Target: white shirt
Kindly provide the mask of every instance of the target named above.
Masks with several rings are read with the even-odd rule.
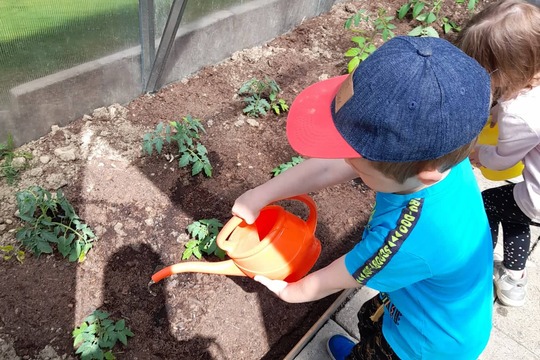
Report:
[[[498,142],[496,146],[480,145],[478,152],[479,160],[483,166],[495,170],[503,170],[511,167],[520,161],[524,163],[523,177],[524,181],[517,184],[514,189],[514,197],[519,208],[530,218],[535,221],[540,221],[540,85],[522,93],[513,99],[499,102],[491,113],[497,119],[499,130]]]

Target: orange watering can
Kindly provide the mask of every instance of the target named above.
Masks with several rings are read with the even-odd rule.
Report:
[[[521,175],[524,167],[523,163],[520,161],[515,165],[507,169],[503,170],[494,170],[481,166],[480,170],[485,178],[494,181],[502,181],[516,177]],[[484,127],[479,135],[478,140],[478,144],[485,145],[496,145],[498,140],[498,125],[496,122],[495,126],[491,127],[491,116],[487,123]]]
[[[253,277],[257,275],[262,275],[271,279],[277,279],[292,282],[299,280],[307,274],[316,262],[321,252],[321,243],[315,236],[315,230],[317,222],[317,212],[315,202],[307,194],[290,198],[304,202],[308,207],[310,212],[306,221],[288,212],[278,205],[269,205],[263,208],[254,224],[249,225],[241,218],[234,216],[226,223],[216,238],[217,245],[226,252],[231,259],[219,262],[185,262],[172,265],[161,270],[152,276],[150,285],[174,274],[190,272]]]

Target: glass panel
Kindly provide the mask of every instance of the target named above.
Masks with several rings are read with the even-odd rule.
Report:
[[[53,1],[37,0],[1,0],[0,5],[0,109],[7,103],[9,90],[15,86],[116,52],[139,44],[138,0],[57,0]]]

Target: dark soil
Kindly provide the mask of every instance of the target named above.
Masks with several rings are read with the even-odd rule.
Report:
[[[214,218],[227,222],[235,199],[245,191],[269,179],[273,168],[297,155],[288,145],[285,134],[286,117],[271,114],[250,124],[242,113],[243,105],[236,93],[242,83],[252,78],[271,77],[283,88],[282,96],[289,104],[302,89],[318,80],[346,73],[347,60],[342,55],[351,45],[351,32],[343,28],[344,21],[360,8],[375,10],[382,5],[391,15],[403,2],[391,0],[374,5],[367,1],[336,5],[329,14],[305,21],[298,28],[260,47],[239,52],[223,63],[203,69],[192,77],[166,87],[156,94],[142,96],[125,106],[127,111],[103,117],[96,113],[22,147],[34,153],[34,159],[16,187],[6,187],[2,181],[0,224],[4,225],[0,245],[12,242],[14,231],[21,224],[15,216],[14,192],[34,184],[53,190],[60,186],[85,222],[100,236],[86,261],[79,264],[69,263],[59,255],[33,257],[28,254],[23,264],[12,261],[0,261],[0,339],[12,346],[18,356],[27,359],[48,358],[40,352],[47,347],[60,358],[75,357],[70,331],[95,309],[107,310],[114,319],[124,318],[135,335],[125,347],[114,348],[117,359],[282,359],[316,321],[338,295],[308,304],[287,304],[247,277],[198,274],[175,275],[154,286],[155,297],[148,292],[147,285],[154,272],[167,265],[179,262],[187,240],[186,226],[196,220]],[[322,244],[322,253],[314,269],[322,268],[357,242],[370,213],[374,194],[361,183],[351,182],[312,195],[319,208],[317,234]],[[178,169],[176,161],[170,162],[163,155],[141,156],[142,136],[160,122],[176,120],[189,114],[201,120],[207,132],[201,139],[209,151],[214,170],[213,177],[191,176],[188,169]],[[462,8],[447,0],[446,13],[462,24],[468,15]],[[73,160],[58,159],[54,150],[75,145],[77,158]],[[297,202],[286,201],[279,204],[305,218],[306,210]],[[414,24],[397,20],[396,34],[406,34]],[[214,256],[200,261],[219,261]],[[43,156],[52,158],[47,163]]]

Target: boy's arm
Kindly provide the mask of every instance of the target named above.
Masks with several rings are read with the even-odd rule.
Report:
[[[286,198],[315,191],[356,178],[359,175],[342,159],[324,159],[312,158],[304,161],[259,186],[244,193],[236,200],[232,210],[233,214],[242,218],[249,224],[253,223],[257,217],[261,209],[268,204]]]
[[[310,274],[296,282],[290,283],[280,280],[271,280],[262,276],[255,276],[255,280],[261,283],[283,300],[290,303],[308,302],[320,299],[344,289],[359,287],[361,286],[348,272],[345,265],[344,255],[326,267]]]

